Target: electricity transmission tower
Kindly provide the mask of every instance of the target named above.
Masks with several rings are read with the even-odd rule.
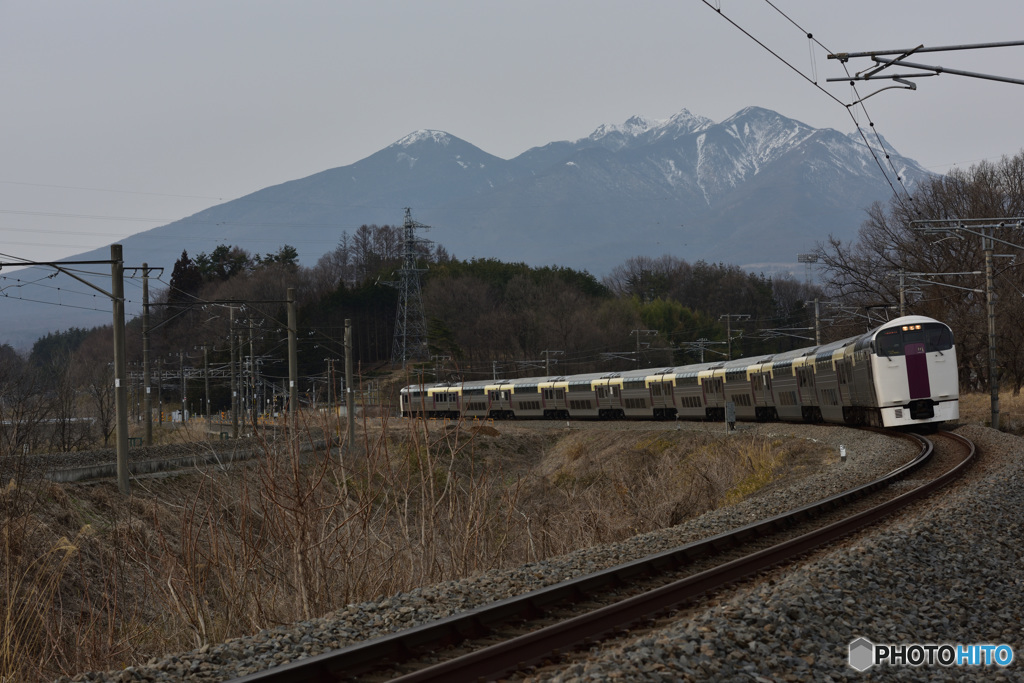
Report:
[[[429,243],[429,240],[418,238],[414,232],[418,229],[429,229],[429,226],[414,221],[411,217],[411,208],[405,208],[405,217],[403,227],[403,264],[399,272],[399,281],[385,283],[397,288],[399,292],[392,356],[392,363],[401,363],[403,370],[408,360],[426,357],[427,347],[427,331],[421,296],[420,274],[426,272],[426,268],[417,268],[416,261],[421,246]]]

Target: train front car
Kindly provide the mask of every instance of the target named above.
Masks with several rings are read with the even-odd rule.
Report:
[[[854,378],[858,375],[856,364],[867,359],[874,392],[873,410],[869,412],[869,422],[886,427],[899,427],[938,423],[959,418],[957,363],[953,335],[949,326],[930,318],[921,316],[908,316],[897,319],[878,328],[855,342]]]

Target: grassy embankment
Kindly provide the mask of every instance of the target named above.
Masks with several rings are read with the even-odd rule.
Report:
[[[673,524],[755,492],[786,467],[824,457],[820,446],[798,440],[784,443],[739,434],[726,438],[718,428],[679,430],[663,423],[632,424],[623,429],[592,423],[569,429],[499,422],[493,426],[376,420],[362,423],[354,452],[308,452],[314,434],[340,429],[336,424],[306,424],[298,437],[279,445],[257,439],[261,456],[243,465],[197,470],[135,481],[129,499],[119,495],[114,481],[64,486],[29,480],[9,484],[0,495],[0,577],[6,583],[0,601],[0,680],[33,680],[136,664],[162,653],[179,651],[329,612],[344,605],[428,584],[538,560]]]

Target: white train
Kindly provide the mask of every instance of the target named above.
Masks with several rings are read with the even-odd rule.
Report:
[[[644,419],[671,418],[724,420],[728,403],[733,405],[736,419],[749,421],[780,420],[897,427],[939,423],[959,418],[957,361],[952,330],[945,324],[924,316],[908,316],[891,321],[863,335],[828,344],[771,355],[721,362],[611,373],[413,385],[400,391],[401,414],[406,417],[595,419],[602,418]]]

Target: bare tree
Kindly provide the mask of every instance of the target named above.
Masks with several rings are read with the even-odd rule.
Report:
[[[82,399],[76,401],[76,423],[89,422],[93,425],[96,440],[107,446],[115,428],[115,406],[113,364],[113,345],[112,330],[108,327],[95,329],[72,355],[69,365],[71,369],[69,375],[74,383],[74,390]]]
[[[1010,217],[1024,214],[1024,152],[995,164],[984,161],[966,170],[956,169],[944,177],[934,177],[920,186],[911,198],[895,197],[886,205],[877,203],[868,210],[868,217],[855,240],[845,243],[833,237],[817,249],[826,292],[843,303],[854,307],[887,306],[894,311],[900,302],[901,273],[929,273],[902,278],[907,312],[928,315],[949,323],[956,333],[961,365],[961,380],[964,385],[979,387],[987,380],[987,338],[985,280],[981,272],[985,270],[982,239],[956,232],[945,236],[926,235],[915,229],[915,221]],[[1020,385],[1024,359],[1015,349],[1020,339],[1020,301],[1024,288],[1024,269],[1016,266],[1024,261],[1016,248],[1000,246],[997,251],[1016,257],[1014,262],[1000,262],[996,275],[997,318],[1000,322],[999,356],[1015,387]],[[1007,227],[998,237],[1012,244],[1024,244],[1024,231]]]
[[[32,448],[43,439],[43,429],[52,415],[52,405],[47,394],[47,388],[38,371],[19,358],[5,357],[0,364],[0,457],[19,454],[25,446]]]

